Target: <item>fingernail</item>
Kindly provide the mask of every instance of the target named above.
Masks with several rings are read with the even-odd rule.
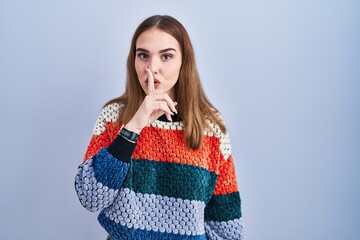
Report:
[[[175,107],[178,103],[176,102],[174,102]]]

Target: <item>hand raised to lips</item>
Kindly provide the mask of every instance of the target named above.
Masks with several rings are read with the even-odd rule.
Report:
[[[151,70],[146,67],[146,71],[148,75],[147,86],[147,95],[137,111],[130,121],[125,125],[126,129],[139,133],[147,125],[153,122],[162,115],[165,114],[168,120],[172,122],[171,114],[173,116],[173,112],[178,113],[175,107],[177,104],[165,93],[156,93],[155,88],[155,83],[154,76]]]

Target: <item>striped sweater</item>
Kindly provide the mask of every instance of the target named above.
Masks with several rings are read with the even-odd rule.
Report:
[[[196,240],[209,239],[243,239],[243,230],[241,216],[241,203],[236,180],[234,164],[228,135],[222,133],[218,126],[210,122],[211,129],[204,130],[205,136],[201,148],[197,150],[188,149],[183,140],[183,123],[176,118],[171,122],[167,121],[163,116],[143,129],[136,143],[132,143],[118,135],[120,127],[114,124],[122,107],[118,104],[114,103],[103,108],[97,121],[83,163],[79,166],[75,181],[75,189],[82,205],[90,211],[101,211],[98,217],[99,222],[113,239],[192,239]]]

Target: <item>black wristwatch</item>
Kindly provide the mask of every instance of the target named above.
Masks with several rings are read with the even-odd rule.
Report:
[[[126,139],[130,141],[135,142],[138,140],[139,136],[140,135],[134,132],[130,131],[123,127],[120,131],[119,134],[120,135]]]

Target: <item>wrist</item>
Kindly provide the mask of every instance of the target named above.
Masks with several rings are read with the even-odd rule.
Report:
[[[130,122],[128,123],[125,125],[124,124],[124,128],[128,130],[137,134],[141,134],[140,133],[142,129],[140,127],[140,129],[135,126]]]
[[[131,131],[124,127],[122,127],[119,132],[119,135],[128,141],[134,143],[138,140],[139,136],[140,135],[136,133],[132,131]]]

